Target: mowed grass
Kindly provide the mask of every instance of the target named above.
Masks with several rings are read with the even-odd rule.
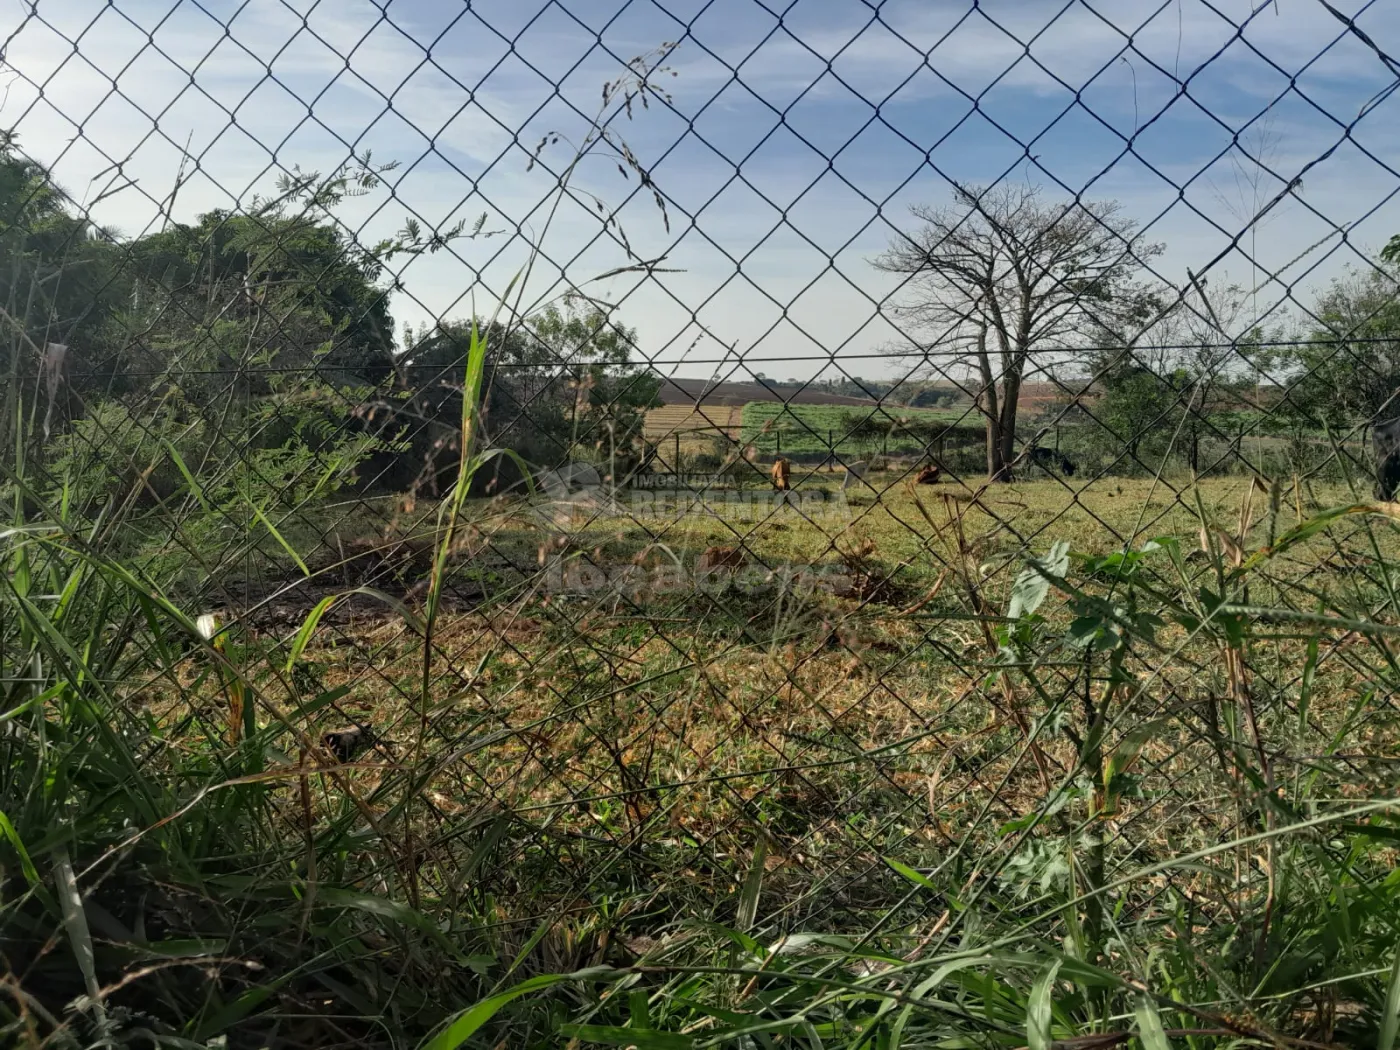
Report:
[[[930,427],[940,423],[957,430],[977,429],[976,413],[971,408],[919,409],[890,406],[864,408],[852,406],[822,405],[785,405],[767,402],[751,402],[743,407],[741,442],[768,453],[780,451],[795,454],[830,452],[858,454],[883,451],[893,453],[918,453],[927,446],[934,434]],[[865,429],[852,433],[853,424],[868,419],[878,432]]]
[[[477,609],[443,616],[433,642],[437,654],[425,689],[421,638],[398,616],[363,614],[324,625],[298,662],[299,689],[339,698],[310,718],[315,730],[349,719],[376,727],[386,761],[350,774],[365,800],[379,797],[426,724],[428,752],[460,755],[437,770],[424,790],[444,819],[478,821],[505,812],[571,844],[562,854],[525,854],[510,878],[544,896],[578,894],[578,886],[653,878],[664,891],[734,894],[733,865],[718,858],[747,854],[757,824],[771,836],[769,893],[796,916],[839,892],[843,908],[877,907],[900,889],[873,861],[884,852],[916,865],[932,859],[989,805],[1008,821],[1033,810],[1046,788],[1009,713],[984,623],[1002,613],[1026,557],[1066,540],[1076,552],[1103,553],[1174,536],[1188,554],[1199,550],[1202,521],[1237,539],[1244,513],[1244,547],[1258,549],[1318,510],[1351,501],[1340,486],[1265,493],[1242,479],[1219,479],[1179,490],[1164,482],[1106,479],[1081,488],[1042,480],[976,490],[958,485],[888,488],[877,475],[871,491],[849,491],[842,511],[829,482],[822,514],[736,502],[687,511],[641,504],[542,525],[521,503],[483,502],[472,507],[473,536],[453,557],[454,581],[488,584]],[[1364,598],[1369,552],[1397,549],[1394,527],[1362,518],[1335,526],[1282,558],[1251,595],[1253,602],[1315,606],[1319,596]],[[1219,651],[1169,627],[1163,643],[1177,648],[1169,661],[1144,652],[1132,670],[1149,684],[1136,703],[1142,719],[1224,689]],[[1164,730],[1147,751],[1146,791],[1190,796],[1195,788],[1181,778],[1215,759],[1204,743],[1181,727]],[[1332,659],[1317,669],[1308,739],[1360,731],[1346,721],[1347,700],[1365,680],[1366,664]],[[1229,833],[1229,807],[1154,821],[1136,841],[1139,861],[1178,843]],[[693,572],[703,551],[715,546],[733,547],[744,561],[737,578],[699,586]],[[1251,654],[1260,675],[1300,667],[1306,644],[1283,634]],[[245,642],[274,669],[295,624]],[[795,570],[834,567],[841,588],[806,590],[792,582]],[[1188,587],[1216,586],[1216,562],[1192,555]],[[1051,736],[1041,748],[1056,771],[1074,764],[1069,741]],[[1396,725],[1367,726],[1367,750],[1397,745]],[[1056,595],[1041,612],[1061,630],[1073,611]],[[650,842],[649,851],[618,867],[618,842]],[[435,860],[445,880],[459,861],[446,846]],[[431,515],[401,525],[405,535],[426,535]],[[1019,699],[1037,718],[1044,705],[1027,689]],[[340,811],[346,802],[331,792],[317,804]]]

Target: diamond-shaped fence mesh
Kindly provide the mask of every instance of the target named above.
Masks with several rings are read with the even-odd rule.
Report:
[[[1395,803],[1400,447],[1400,152],[1393,135],[1400,11],[1379,2],[1196,0],[1037,3],[487,2],[47,0],[12,4],[0,24],[0,509],[3,531],[0,1023],[23,1045],[412,1045],[438,1030],[440,1045],[847,1046],[1385,1045],[1400,1022]],[[529,996],[459,1012],[534,977]]]

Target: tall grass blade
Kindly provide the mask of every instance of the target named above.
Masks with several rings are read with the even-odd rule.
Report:
[[[1053,998],[1055,982],[1062,964],[1057,960],[1039,974],[1033,985],[1027,1003],[1026,1014],[1027,1037],[1029,1050],[1050,1050],[1054,1041],[1052,1033]]]
[[[756,840],[750,865],[741,890],[738,904],[737,925],[740,931],[747,933],[752,932],[757,916],[768,851],[767,837],[760,833]]]
[[[529,978],[509,990],[488,997],[459,1014],[438,1034],[421,1045],[422,1050],[456,1050],[460,1047],[497,1014],[499,1010],[520,997],[544,990],[565,982],[595,980],[605,980],[619,975],[617,971],[609,967],[595,967],[568,974],[550,974]]]
[[[308,577],[312,575],[306,563],[295,549],[285,538],[259,506],[250,501],[251,508],[255,516],[277,543],[287,552],[304,576]]]
[[[22,873],[30,886],[36,889],[42,889],[43,884],[24,843],[9,818],[4,812],[0,812],[0,832],[19,858]]]
[[[1395,1050],[1400,1033],[1400,944],[1394,948],[1395,954],[1382,1012],[1377,1050]]]
[[[67,850],[59,848],[55,856],[55,880],[60,905],[62,909],[65,931],[84,981],[88,999],[99,1020],[105,1017],[101,989],[97,979],[93,944],[81,895]]]
[[[1148,995],[1139,995],[1135,1011],[1136,1031],[1143,1050],[1170,1050],[1170,1045],[1156,1005]]]

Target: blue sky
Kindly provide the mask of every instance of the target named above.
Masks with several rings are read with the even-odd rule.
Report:
[[[900,335],[877,306],[897,289],[869,262],[908,221],[908,204],[947,202],[950,182],[1033,181],[1060,197],[1114,198],[1168,248],[1154,269],[1175,283],[1216,256],[1287,183],[1307,169],[1299,197],[1278,205],[1212,273],[1261,289],[1260,310],[1310,300],[1326,281],[1400,233],[1400,145],[1392,73],[1317,0],[1096,0],[888,0],[799,0],[786,7],[747,0],[573,0],[569,3],[330,0],[185,0],[45,0],[42,5],[0,0],[0,34],[7,38],[0,88],[0,121],[102,222],[134,235],[156,222],[186,145],[198,164],[174,203],[180,220],[269,191],[278,167],[330,171],[354,149],[402,162],[389,191],[348,202],[343,221],[369,239],[395,230],[409,212],[431,227],[488,212],[487,229],[526,230],[409,262],[392,306],[400,321],[487,311],[540,235],[554,183],[546,169],[525,172],[528,151],[549,130],[578,138],[600,105],[601,86],[633,56],[675,42],[660,84],[672,97],[614,125],[668,199],[669,233],[651,200],[604,158],[584,163],[573,184],[620,209],[632,250],[682,272],[591,279],[629,261],[587,203],[566,202],[544,235],[530,296],[545,296],[570,281],[622,304],[620,319],[638,329],[642,351],[669,373],[706,376],[730,352],[769,376],[814,376],[833,358],[852,374],[895,375],[900,367],[874,357]],[[1392,3],[1333,0],[1381,49],[1400,57],[1400,10]],[[129,184],[95,176],[119,160]],[[563,142],[544,155],[557,166],[568,159]],[[1250,264],[1250,254],[1279,275],[1275,282]]]

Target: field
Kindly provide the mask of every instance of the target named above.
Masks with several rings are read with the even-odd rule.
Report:
[[[1076,677],[1062,662],[1077,651],[1061,642],[1108,580],[1075,572],[1086,597],[1052,591],[1023,639],[997,642],[1029,551],[1044,554],[1059,542],[1095,558],[1172,538],[1122,600],[1164,611],[1152,595],[1173,586],[1189,611],[1239,551],[1278,550],[1252,577],[1250,601],[1285,610],[1320,601],[1340,610],[1376,600],[1384,583],[1376,568],[1397,549],[1394,527],[1362,517],[1287,546],[1278,539],[1348,495],[1337,487],[1268,493],[1228,480],[1180,494],[1153,481],[1106,482],[1080,490],[1037,481],[980,492],[959,487],[851,494],[840,509],[829,486],[799,511],[745,503],[681,509],[631,501],[623,514],[582,512],[550,529],[550,544],[514,509],[482,504],[471,512],[482,537],[457,557],[448,592],[467,595],[464,609],[441,620],[434,638],[445,660],[431,686],[430,749],[454,751],[471,742],[468,760],[444,766],[423,785],[438,825],[424,892],[441,895],[482,838],[444,839],[447,827],[478,826],[500,814],[546,838],[491,875],[515,886],[510,922],[579,897],[629,899],[649,882],[651,905],[626,904],[607,927],[641,939],[664,938],[666,925],[646,916],[706,897],[728,922],[761,836],[765,915],[784,924],[860,927],[885,914],[909,887],[879,856],[928,871],[955,842],[976,855],[1025,865],[1035,836],[1014,847],[995,829],[1040,813],[1049,789],[1078,766],[1080,743],[1050,730],[1028,748],[1025,728],[1053,714]],[[1129,741],[1135,726],[1155,726],[1141,747],[1132,792],[1112,819],[1108,868],[1124,876],[1229,835],[1237,814],[1206,801],[1225,786],[1202,704],[1238,688],[1221,658],[1229,639],[1171,621],[1131,637],[1123,669],[1133,683],[1111,710],[1109,740]],[[1352,700],[1385,670],[1382,651],[1338,627],[1309,682],[1306,714],[1294,709],[1308,642],[1285,621],[1258,620],[1249,641],[1252,701],[1269,713],[1266,747],[1278,753],[1394,752],[1400,729],[1393,712],[1359,710]],[[307,730],[350,720],[376,727],[386,760],[412,753],[421,732],[421,644],[398,617],[359,611],[301,654],[298,669],[320,692],[344,692]],[[1343,799],[1367,774],[1328,764],[1311,770],[1310,793]],[[396,797],[408,787],[386,768],[349,774],[346,787],[366,799]],[[708,582],[697,572],[703,552],[720,544],[740,551],[743,565]],[[369,559],[345,583],[410,592]],[[282,645],[311,609],[311,599],[283,610]],[[1032,663],[1008,679],[995,671],[1008,645]],[[418,524],[402,522],[396,544],[428,541]],[[183,701],[161,713],[172,730],[191,715]],[[1201,515],[1224,535],[1201,548]],[[584,906],[577,921],[596,933],[600,919]],[[543,569],[527,568],[544,545],[553,550]],[[1248,744],[1243,723],[1217,731]],[[279,652],[274,629],[257,650]],[[917,929],[923,904],[904,916]],[[317,806],[338,806],[332,791]]]
[[[1380,16],[1265,2],[1115,24],[1108,4],[948,4],[853,19],[832,3],[742,17],[737,7],[590,9],[565,2],[521,13],[498,4],[408,5],[210,5],[137,24],[139,4],[25,5],[0,54],[15,123],[0,139],[0,1050],[1400,1050],[1400,500],[1400,448],[1386,452],[1400,370],[1400,243],[1377,164],[1340,179],[1374,118]],[[1327,78],[1289,113],[1290,148],[1344,128],[1348,150],[1323,152],[1266,204],[1271,104],[1240,88],[1247,47],[1293,84]],[[1130,158],[1169,183],[1161,210],[1087,155],[1083,120],[1134,133]],[[1172,46],[1179,61],[1138,121],[1138,65],[1122,44]],[[1266,212],[1312,248],[1249,257]],[[1036,104],[1029,67],[1055,72],[1078,114]]]
[[[1148,480],[909,488],[882,474],[846,493],[809,475],[786,506],[764,489],[725,492],[699,504],[652,492],[621,493],[618,506],[469,500],[454,540],[442,531],[443,504],[372,502],[285,514],[248,548],[190,574],[183,546],[195,520],[165,536],[133,516],[127,564],[147,567],[146,613],[106,626],[103,670],[73,687],[100,690],[104,746],[145,771],[141,793],[115,788],[144,831],[137,843],[108,853],[100,906],[121,918],[103,935],[127,946],[132,892],[160,931],[148,952],[192,951],[190,937],[246,961],[217,978],[167,979],[161,1010],[200,1017],[211,987],[223,1005],[264,1002],[259,972],[296,973],[263,1011],[259,1032],[322,999],[348,1033],[372,1034],[374,1003],[392,997],[411,1031],[427,1032],[494,988],[581,972],[590,1023],[624,1030],[610,987],[646,987],[678,1030],[725,1010],[729,1025],[785,1022],[784,988],[813,996],[832,1031],[863,1025],[891,989],[913,996],[929,959],[957,963],[957,945],[1017,945],[1001,963],[982,953],[958,996],[975,1032],[1058,958],[1063,935],[1085,953],[1111,936],[1135,952],[1165,923],[1183,942],[1155,942],[1164,978],[1191,1003],[1215,1001],[1248,976],[1255,1028],[1313,1031],[1292,990],[1328,974],[1326,946],[1338,937],[1314,874],[1318,856],[1336,856],[1330,892],[1354,897],[1348,950],[1368,957],[1393,939],[1395,850],[1379,757],[1400,748],[1400,722],[1391,706],[1358,701],[1398,687],[1386,638],[1365,623],[1389,615],[1387,571],[1400,546],[1385,509],[1326,516],[1353,497],[1337,485],[1269,489],[1227,478],[1182,491]],[[486,1027],[490,1047],[525,1029],[548,1045],[558,999],[530,997]],[[177,644],[180,592],[214,583],[215,646]],[[68,591],[109,611],[131,588],[115,563],[70,566]],[[1337,1010],[1361,1023],[1382,993],[1379,971],[1338,992]],[[49,577],[70,555],[42,541],[24,548],[26,578]],[[31,850],[41,842],[45,802],[37,796],[11,812]],[[1283,827],[1334,815],[1336,839],[1276,838]],[[37,957],[30,980],[78,992],[71,972]],[[842,931],[877,930],[871,974]],[[803,931],[829,931],[792,956],[764,946]],[[1271,946],[1261,958],[1232,939],[1242,922]],[[218,820],[185,825],[162,818],[197,803]],[[1274,782],[1277,802],[1261,812],[1248,783]],[[737,1002],[726,974],[769,991]],[[108,799],[84,793],[86,820],[99,821]],[[851,993],[838,1005],[818,990],[834,979]],[[285,876],[242,877],[280,857]],[[82,735],[62,738],[61,754],[85,753]],[[675,984],[712,969],[718,984]],[[430,576],[439,551],[447,556],[441,585]]]
[[[678,440],[683,456],[712,451],[717,437],[731,442],[739,437],[743,408],[708,404],[698,407],[686,404],[664,405],[648,411],[644,433],[646,440],[657,446],[663,459],[674,458],[674,449]]]
[[[769,454],[780,451],[792,454],[835,453],[860,456],[875,452],[900,453],[920,453],[933,441],[943,425],[965,442],[968,434],[982,434],[975,411],[968,408],[939,409],[871,408],[818,405],[784,405],[753,401],[743,407],[741,441]],[[851,430],[858,420],[861,429]]]

